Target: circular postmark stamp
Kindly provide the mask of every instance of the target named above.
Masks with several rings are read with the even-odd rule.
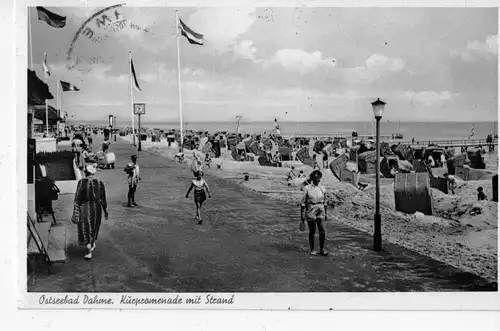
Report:
[[[84,22],[77,31],[73,37],[67,53],[68,71],[82,63],[90,65],[95,64],[104,63],[104,59],[98,55],[87,58],[75,56],[74,52],[77,41],[82,38],[86,39],[95,44],[101,44],[108,40],[112,34],[128,28],[138,31],[149,32],[148,30],[135,23],[130,19],[121,14],[121,9],[126,4],[116,4],[98,10],[88,18]]]

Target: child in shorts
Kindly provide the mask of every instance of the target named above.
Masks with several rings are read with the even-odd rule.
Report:
[[[194,200],[196,207],[196,214],[195,219],[198,220],[198,224],[202,224],[201,212],[202,204],[206,201],[207,197],[206,196],[206,191],[208,194],[208,198],[212,198],[211,197],[208,185],[203,178],[203,171],[197,171],[195,179],[191,181],[190,187],[185,197],[188,198],[191,191],[194,189]]]

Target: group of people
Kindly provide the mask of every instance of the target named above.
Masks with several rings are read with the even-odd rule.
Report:
[[[108,208],[104,183],[95,177],[96,167],[92,163],[84,166],[85,177],[78,182],[75,194],[72,219],[73,223],[77,224],[78,242],[87,248],[86,259],[91,259],[95,249],[102,218],[108,219]],[[304,231],[308,226],[308,238],[311,256],[327,256],[326,245],[326,222],[328,218],[326,188],[321,184],[322,172],[318,169],[314,169],[308,179],[302,170],[296,173],[293,165],[287,175],[287,179],[304,178],[302,189],[303,194],[300,203],[300,219],[299,230]],[[193,161],[191,167],[193,178],[190,182],[188,190],[185,196],[187,199],[193,191],[196,210],[195,219],[199,224],[203,224],[202,208],[207,199],[212,197],[207,181],[203,177],[203,164],[208,168],[212,160],[208,156],[204,156],[199,150],[199,145],[193,151]],[[137,155],[132,155],[131,160],[124,169],[127,177],[128,189],[127,200],[127,208],[138,206],[135,199],[138,184],[141,179],[139,166],[137,162]],[[319,235],[319,245],[316,249],[315,241],[316,231]]]

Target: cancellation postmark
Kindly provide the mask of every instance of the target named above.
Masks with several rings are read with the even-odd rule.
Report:
[[[131,29],[139,32],[150,33],[149,30],[134,22],[123,14],[124,4],[115,4],[98,10],[85,20],[74,35],[67,52],[68,71],[82,64],[90,67],[96,64],[102,64],[106,62],[102,55],[97,54],[90,56],[79,56],[75,54],[75,48],[79,41],[87,40],[94,44],[103,44],[111,38],[117,33],[126,29]]]

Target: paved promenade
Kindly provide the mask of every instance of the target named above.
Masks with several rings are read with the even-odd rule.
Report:
[[[271,200],[230,182],[215,177],[207,173],[205,177],[212,191],[212,198],[207,201],[204,213],[204,225],[198,225],[194,218],[195,210],[192,196],[184,198],[192,176],[188,167],[147,152],[136,152],[130,143],[120,140],[110,146],[117,158],[116,169],[98,171],[97,175],[106,185],[110,219],[103,222],[93,259],[89,261],[84,260],[85,248],[76,246],[76,227],[69,221],[73,195],[61,196],[55,207],[58,220],[68,226],[68,263],[53,265],[53,274],[47,275],[42,267],[29,277],[27,290],[41,292],[198,292],[211,291],[226,292],[253,291],[276,292],[315,291],[322,292],[495,290],[497,286],[480,278],[395,245],[385,243],[385,252],[377,253],[371,250],[372,242],[371,236],[339,224],[333,220],[328,222],[327,249],[332,253],[327,257],[310,257],[308,253],[307,233],[298,232],[299,211],[296,205]],[[133,153],[138,154],[142,180],[136,197],[139,207],[126,208],[127,183],[123,168]],[[102,140],[94,139],[94,151]]]

